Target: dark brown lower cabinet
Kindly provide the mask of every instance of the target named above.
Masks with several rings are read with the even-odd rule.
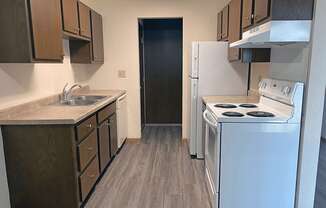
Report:
[[[2,131],[6,165],[7,174],[10,196],[11,206],[17,208],[25,207],[40,208],[78,208],[83,207],[97,182],[112,158],[117,153],[117,136],[116,103],[114,102],[105,107],[84,120],[74,125],[16,125],[2,126]]]
[[[101,172],[103,172],[110,161],[111,160],[110,145],[110,133],[109,124],[108,120],[106,120],[98,127],[99,137],[99,148],[100,164],[100,168]]]
[[[117,128],[117,119],[116,114],[114,114],[109,118],[110,132],[110,137],[111,157],[112,157],[117,154],[118,149],[118,145]]]

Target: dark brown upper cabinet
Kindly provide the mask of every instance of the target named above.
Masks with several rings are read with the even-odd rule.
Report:
[[[104,52],[103,33],[103,29],[102,16],[94,11],[91,11],[91,17],[92,35],[91,42],[82,40],[70,40],[70,55],[71,63],[84,63],[86,64],[97,63],[101,64],[104,63]]]
[[[228,38],[230,43],[237,41],[241,39],[241,0],[232,0],[229,5],[229,38]],[[229,62],[230,61],[236,61],[240,60],[240,49],[236,48],[229,48],[228,55]]]
[[[76,35],[79,35],[79,21],[78,8],[78,4],[77,0],[61,0],[63,21],[63,30],[67,32],[72,33]]]
[[[243,0],[243,11],[242,16],[243,20],[243,25],[242,27],[245,31],[271,20],[312,20],[314,4],[314,0]],[[249,16],[252,19],[248,19]]]
[[[79,0],[78,4],[79,16],[80,34],[82,36],[87,38],[91,38],[91,12],[90,8],[81,2]]]
[[[45,62],[62,62],[63,56],[62,28],[60,0],[45,1],[43,0],[32,0],[28,1],[16,0],[2,0],[0,10],[0,25],[1,29],[0,48],[0,63],[22,63]]]
[[[231,62],[240,61],[244,63],[259,62],[269,62],[270,60],[270,49],[245,49],[233,48],[229,48],[228,51],[228,60]],[[242,19],[242,15],[241,6],[245,0],[231,0],[229,7],[229,43],[235,42],[241,39],[242,35],[241,30],[241,24],[243,23]]]
[[[255,0],[254,17],[254,23],[258,23],[269,17],[270,13],[270,0],[257,0],[256,2]]]
[[[252,24],[253,7],[253,0],[243,0],[242,7],[242,28],[247,28],[251,26]]]
[[[222,14],[222,38],[223,40],[227,40],[228,39],[229,31],[229,5],[228,5],[223,9]]]
[[[217,18],[217,39],[219,42],[222,38],[222,11],[218,13]]]
[[[92,61],[96,63],[103,63],[104,61],[104,50],[103,31],[103,25],[102,16],[96,12],[91,10],[92,33],[92,52],[93,59]]]

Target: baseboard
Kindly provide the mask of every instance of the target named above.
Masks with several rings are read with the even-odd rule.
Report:
[[[180,127],[183,125],[181,124],[175,124],[171,123],[173,124],[145,124],[145,126],[155,126],[153,127],[158,126],[176,126]]]
[[[140,144],[141,140],[140,138],[127,138],[126,141],[126,143],[131,144]]]

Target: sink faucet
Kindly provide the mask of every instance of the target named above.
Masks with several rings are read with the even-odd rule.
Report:
[[[68,89],[68,84],[67,82],[63,89],[61,99],[61,101],[66,101],[70,99],[71,99],[72,90],[75,88],[81,88],[83,87],[79,84],[75,84],[73,85],[69,88]]]

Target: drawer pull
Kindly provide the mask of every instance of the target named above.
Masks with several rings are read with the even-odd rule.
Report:
[[[89,124],[85,126],[88,128],[92,128],[92,124]]]
[[[95,178],[97,176],[94,174],[90,175],[88,175],[90,179],[91,178]]]
[[[93,151],[95,149],[91,147],[90,147],[86,149],[89,151]]]

